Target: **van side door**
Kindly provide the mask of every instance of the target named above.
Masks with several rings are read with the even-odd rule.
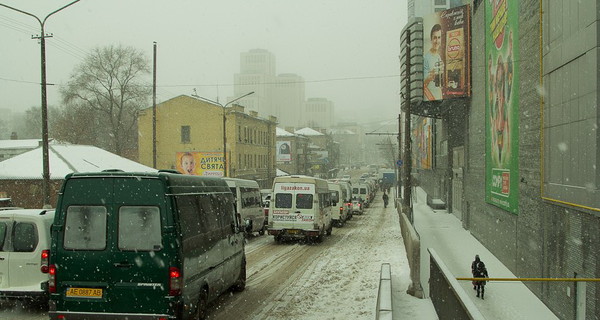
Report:
[[[244,256],[244,232],[245,225],[243,221],[236,220],[236,213],[233,209],[233,205],[232,200],[228,194],[217,194],[212,196],[213,207],[219,217],[220,227],[223,239],[222,244],[222,251],[224,263],[223,274],[222,278],[225,282],[224,284],[225,288],[229,287],[236,281],[239,274]]]
[[[37,224],[33,220],[22,218],[24,219],[15,219],[9,236],[12,243],[12,252],[9,261],[9,286],[14,287],[36,286],[39,291],[40,277],[35,277],[36,274],[42,276],[40,269],[41,255],[41,250],[38,246],[40,237],[40,231]]]

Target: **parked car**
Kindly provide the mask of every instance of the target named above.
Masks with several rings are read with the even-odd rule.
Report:
[[[186,175],[170,172],[144,173],[117,172],[75,173],[67,175],[60,191],[52,233],[52,241],[49,271],[50,319],[204,319],[208,304],[228,289],[243,291],[246,283],[246,261],[244,249],[244,228],[239,215],[235,213],[233,196],[227,183],[221,178]]]
[[[0,211],[0,298],[4,300],[15,300],[34,301],[43,304],[48,304],[48,272],[49,268],[48,259],[51,241],[50,231],[54,216],[54,210],[32,209],[15,209],[11,210]]]

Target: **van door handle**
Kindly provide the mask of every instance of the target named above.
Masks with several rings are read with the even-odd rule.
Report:
[[[133,266],[128,262],[121,262],[120,263],[116,263],[112,264],[116,267],[121,268],[129,268]]]
[[[4,257],[0,257],[0,261],[4,261],[6,259]]]
[[[295,211],[294,213],[301,213],[301,211],[297,210],[299,211]]]

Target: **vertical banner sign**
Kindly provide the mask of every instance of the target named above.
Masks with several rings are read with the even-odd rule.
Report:
[[[485,2],[486,52],[486,154],[486,202],[492,204],[512,213],[518,214],[518,186],[519,176],[518,160],[519,96],[518,5],[519,1],[498,0]]]
[[[424,46],[423,61],[423,101],[431,101],[470,96],[470,6],[466,5],[442,11],[423,17]]]
[[[224,169],[223,152],[177,152],[176,156],[177,170],[183,174],[190,175],[210,176],[223,177],[224,175]]]
[[[291,152],[291,145],[290,141],[277,141],[277,156],[276,160],[282,162],[287,162],[292,161]]]

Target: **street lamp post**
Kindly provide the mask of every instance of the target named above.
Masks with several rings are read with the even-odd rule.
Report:
[[[254,94],[254,90],[228,102],[224,105],[221,105],[223,110],[223,152],[224,172],[224,176],[227,177],[228,176],[227,171],[228,168],[227,163],[227,155],[226,140],[227,142],[226,135],[226,106],[247,96]]]
[[[44,26],[47,19],[52,15],[80,1],[81,0],[76,0],[50,13],[41,21],[37,16],[19,9],[0,3],[0,6],[28,15],[34,18],[39,22],[41,30],[41,34],[37,37],[32,36],[32,39],[40,38],[41,56],[41,96],[42,118],[43,168],[43,194],[44,206],[50,206],[50,174],[49,169],[48,126],[47,111],[46,70],[45,47],[45,36]]]

